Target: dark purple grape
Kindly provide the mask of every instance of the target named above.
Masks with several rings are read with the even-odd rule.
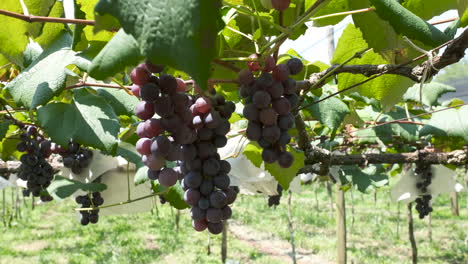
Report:
[[[213,182],[216,187],[224,190],[228,188],[230,184],[230,179],[228,175],[226,174],[221,174],[223,175],[219,175],[213,178]]]
[[[146,62],[145,60],[145,65],[148,70],[153,73],[159,73],[163,71],[164,69],[164,65],[158,64],[154,64],[148,60]]]
[[[271,126],[268,126],[263,128],[262,132],[262,136],[268,141],[271,143],[275,143],[280,137],[281,133],[281,131],[279,127],[275,125]]]
[[[203,179],[202,175],[198,172],[194,171],[190,171],[184,178],[184,183],[187,187],[192,188],[199,188],[202,183]]]
[[[262,152],[262,159],[267,163],[271,163],[275,162],[278,158],[278,154],[276,150],[269,148],[264,148]]]
[[[213,129],[217,127],[220,123],[222,118],[221,118],[220,114],[216,111],[212,111],[209,113],[207,113],[203,119],[204,125],[208,128]]]
[[[289,70],[286,64],[280,64],[275,66],[272,72],[272,76],[274,80],[279,81],[286,81],[289,77]]]
[[[227,199],[226,198],[227,204],[231,204],[236,200],[238,192],[238,187],[234,186],[230,186],[225,192]]]
[[[201,194],[207,196],[211,194],[213,190],[214,186],[211,180],[204,180],[200,186],[200,190]]]
[[[278,114],[274,109],[270,108],[265,108],[260,111],[259,118],[262,124],[266,125],[264,126],[268,126],[275,125],[277,122]]]
[[[265,60],[265,64],[262,70],[262,71],[267,72],[271,72],[275,66],[276,65],[276,61],[275,60],[272,56],[268,56]]]
[[[217,208],[209,208],[206,212],[206,218],[208,222],[213,223],[218,223],[222,221],[223,215],[221,209]]]
[[[144,135],[147,137],[151,138],[155,137],[159,135],[163,132],[162,124],[160,119],[156,119],[153,118],[146,120],[143,127],[144,131],[143,135]]]
[[[220,163],[220,172],[226,174],[228,174],[231,170],[231,166],[229,162],[225,160],[221,160]]]
[[[280,154],[278,160],[278,164],[283,168],[289,168],[292,164],[294,162],[294,158],[291,153],[285,151]]]
[[[209,222],[208,225],[208,229],[211,234],[218,234],[222,233],[223,229],[223,224],[221,223],[215,223]]]
[[[293,127],[294,125],[294,116],[290,113],[287,115],[279,116],[278,121],[278,125],[281,129],[286,130],[287,130]]]
[[[196,206],[194,208],[193,206],[190,212],[191,216],[193,220],[200,220],[204,219],[207,215],[207,210],[203,210],[200,208]]]
[[[272,104],[275,111],[280,115],[286,115],[291,112],[291,106],[287,98],[282,97],[274,101],[273,102]]]
[[[301,60],[297,58],[293,58],[289,60],[288,61],[286,65],[288,66],[290,74],[293,75],[295,75],[301,72],[303,68],[303,64]]]
[[[217,148],[221,148],[227,145],[228,141],[227,137],[223,136],[216,136],[214,140],[214,144]]]
[[[227,204],[227,198],[226,194],[222,191],[216,191],[212,193],[211,194],[209,197],[211,207],[217,208],[221,208]]]
[[[148,170],[147,175],[150,180],[154,180],[153,181],[158,179],[159,177],[159,175],[160,171],[158,171]]]
[[[297,107],[299,102],[299,97],[295,94],[290,94],[285,96],[288,100],[290,102],[291,108],[292,109]]]
[[[170,97],[166,96],[162,96],[157,98],[154,103],[154,111],[160,116],[164,118],[168,117],[174,114],[174,105],[173,105]]]
[[[253,99],[253,103],[258,109],[267,108],[271,102],[271,97],[269,93],[265,91],[258,91],[254,94]]]
[[[271,0],[271,3],[274,9],[278,11],[282,11],[286,10],[289,6],[290,4],[290,0]]]
[[[151,151],[152,155],[157,156],[163,156],[163,157],[167,156],[170,151],[171,147],[171,143],[167,137],[165,136],[159,136],[155,138],[154,139],[151,145]]]
[[[199,207],[204,210],[207,210],[208,209],[210,205],[209,200],[203,197],[199,199],[198,203],[198,207]]]
[[[231,218],[232,214],[232,208],[231,210],[230,206],[226,206],[222,208],[223,220],[229,220],[227,219]]]
[[[151,150],[152,140],[148,138],[141,138],[137,141],[136,145],[136,149],[140,154],[145,155],[149,155],[151,154]]]
[[[259,117],[259,112],[257,108],[254,104],[247,104],[244,106],[243,113],[244,117],[250,121],[258,121]]]
[[[200,232],[204,231],[207,227],[208,225],[207,221],[204,219],[200,220],[193,220],[192,223],[193,228],[197,231]]]
[[[220,166],[219,161],[213,158],[212,158],[205,160],[203,163],[203,174],[206,176],[214,176],[219,172],[220,168]]]
[[[152,83],[147,83],[142,86],[141,85],[140,93],[140,97],[145,101],[153,101],[157,99],[159,94],[159,88],[156,84]]]
[[[250,140],[254,141],[258,141],[261,138],[262,134],[262,128],[260,124],[252,122],[249,122],[248,125],[246,132],[246,137]]]
[[[284,90],[284,94],[289,95],[296,93],[297,89],[297,84],[295,80],[291,78],[288,78],[287,80],[283,82]]]
[[[162,186],[169,187],[175,185],[178,179],[178,174],[171,168],[163,168],[159,174],[159,182]]]
[[[159,80],[159,84],[162,91],[163,92],[171,95],[176,93],[177,91],[178,84],[176,78],[175,78],[171,75],[165,74],[161,74]]]
[[[158,171],[159,170],[165,165],[165,160],[164,158],[160,156],[148,155],[143,155],[142,157],[142,161],[146,166],[152,170]]]
[[[244,84],[242,85],[247,85],[251,84],[254,80],[253,72],[248,69],[242,69],[238,74],[238,79],[239,83]]]
[[[230,131],[230,124],[228,120],[224,119],[220,122],[219,126],[215,128],[214,132],[218,135],[224,136],[225,135]]]

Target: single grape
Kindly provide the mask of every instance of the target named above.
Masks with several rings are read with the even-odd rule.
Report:
[[[138,84],[134,84],[131,86],[131,90],[134,96],[135,95],[136,97],[140,97],[141,86],[137,85]]]
[[[229,162],[225,160],[221,160],[220,163],[220,172],[226,174],[230,172],[231,170],[231,166]]]
[[[291,112],[291,106],[288,99],[282,97],[274,101],[273,102],[272,104],[275,111],[280,115],[286,115]]]
[[[230,179],[228,175],[226,174],[222,174],[224,175],[220,175],[213,178],[213,182],[216,187],[224,190],[228,188],[230,184]]]
[[[230,206],[226,206],[222,208],[223,220],[227,220],[227,219],[231,218],[232,214],[232,208],[231,210]]]
[[[294,162],[294,158],[291,153],[285,151],[280,154],[278,158],[278,164],[283,168],[289,168],[292,164]]]
[[[200,232],[204,231],[208,226],[208,224],[206,220],[204,219],[200,220],[193,220],[192,223],[193,228],[197,231]]]
[[[141,85],[140,93],[140,97],[145,101],[153,101],[157,99],[159,95],[159,88],[156,84],[152,83],[147,83],[142,86]]]
[[[250,121],[258,121],[259,116],[259,112],[257,108],[254,104],[247,104],[244,106],[243,113],[244,117]]]
[[[148,170],[147,175],[150,180],[154,180],[153,181],[158,179],[159,177],[159,175],[160,171],[158,171]]]
[[[280,64],[275,66],[272,72],[272,76],[274,80],[279,81],[284,81],[288,79],[289,77],[289,70],[286,64]]]
[[[279,116],[278,121],[278,125],[281,129],[286,130],[287,130],[293,127],[294,125],[294,116],[290,113],[286,115],[283,115]]]
[[[162,186],[169,187],[175,185],[178,179],[178,176],[176,172],[171,168],[163,168],[159,174],[159,182]]]
[[[265,91],[258,91],[254,94],[253,99],[253,103],[256,107],[260,109],[268,107],[271,102],[271,97],[269,93]]]
[[[263,128],[262,132],[262,136],[268,141],[271,143],[275,143],[280,137],[281,133],[281,131],[279,127],[275,125],[271,126],[268,126]]]
[[[247,65],[250,70],[250,71],[254,72],[260,70],[260,66],[258,62],[258,55],[256,54],[251,54],[248,58],[251,60],[247,62]]]
[[[152,140],[148,138],[140,138],[136,143],[136,149],[140,154],[145,155],[150,155],[151,153],[151,148]]]
[[[177,92],[186,92],[187,88],[187,86],[184,80],[179,78],[176,78],[177,84],[177,89],[176,87]]]
[[[218,127],[215,128],[214,132],[218,135],[224,136],[225,135],[230,131],[230,124],[228,120],[224,119],[223,119],[218,126]]]
[[[190,212],[191,216],[193,220],[200,220],[204,219],[207,215],[207,210],[203,210],[200,208],[196,206],[194,208],[193,206]]]
[[[203,163],[203,174],[207,176],[214,176],[218,173],[220,169],[220,165],[219,161],[213,158],[212,158],[205,160]]]
[[[271,72],[275,66],[276,65],[276,61],[275,60],[272,56],[268,56],[265,60],[265,65],[262,70],[262,71],[267,72]]]
[[[152,170],[158,171],[159,170],[165,165],[165,160],[164,158],[160,156],[148,155],[143,155],[142,157],[142,161],[146,166]]]
[[[150,81],[149,80],[151,76],[151,73],[147,68],[145,64],[141,64],[139,65],[131,71],[130,76],[131,79],[133,83],[139,85],[143,85]]]
[[[203,179],[202,175],[198,172],[194,171],[190,171],[184,178],[184,183],[187,187],[192,188],[198,188],[202,183]]]
[[[293,75],[295,75],[301,72],[303,68],[303,64],[301,60],[297,58],[293,58],[289,60],[288,61],[286,65],[288,66],[290,74]]]
[[[288,100],[290,102],[291,108],[292,109],[297,107],[299,102],[299,97],[295,94],[290,94],[285,96]]]
[[[154,104],[150,102],[145,101],[141,101],[136,105],[135,110],[135,112],[136,116],[143,120],[146,120],[151,118],[154,114]]]
[[[208,128],[213,129],[217,127],[220,123],[222,118],[221,117],[217,111],[212,111],[208,113],[207,113],[203,119],[204,125]]]
[[[217,208],[210,208],[206,210],[206,218],[208,222],[213,223],[218,223],[222,221],[223,215],[221,209]]]
[[[145,63],[146,68],[151,72],[154,73],[159,73],[163,71],[164,69],[164,65],[158,64],[154,64],[148,60],[146,60]]]
[[[156,99],[154,103],[154,111],[160,116],[164,118],[166,118],[174,114],[174,106],[170,97],[168,96],[161,96]]]
[[[205,114],[209,112],[211,109],[211,103],[209,99],[208,98],[200,97],[195,102],[194,111],[197,113]]]
[[[222,233],[223,229],[223,224],[221,223],[215,223],[209,222],[208,225],[208,229],[211,234],[218,234]]]
[[[284,90],[284,94],[289,95],[296,93],[297,89],[297,82],[293,79],[289,77],[286,81],[283,81]]]
[[[278,155],[276,150],[269,148],[264,148],[262,152],[262,159],[267,163],[271,163],[275,162],[278,158]]]
[[[227,145],[228,141],[227,137],[223,136],[216,136],[214,140],[214,144],[217,148],[221,148]]]
[[[209,200],[203,197],[199,199],[198,203],[198,207],[199,207],[204,210],[207,210],[208,209],[210,205]]]
[[[155,137],[159,135],[163,132],[162,124],[160,119],[156,119],[152,118],[145,121],[143,126],[144,132],[142,135],[144,135],[147,137],[151,138]],[[137,135],[138,133],[138,127],[137,129]]]
[[[247,86],[251,84],[254,80],[254,76],[252,72],[248,69],[242,69],[238,74],[238,79],[239,83]]]
[[[177,92],[178,83],[176,79],[171,75],[165,74],[161,74],[159,80],[159,84],[162,91],[167,94],[171,95]]]
[[[246,137],[250,140],[254,141],[258,141],[261,138],[262,134],[262,128],[260,124],[253,122],[249,122],[248,125],[246,132]]]
[[[211,194],[213,190],[214,186],[212,181],[210,180],[204,180],[200,186],[200,190],[201,194],[207,196]]]
[[[212,193],[211,194],[209,197],[210,203],[214,208],[221,208],[227,204],[227,198],[226,194],[222,191],[216,191]]]
[[[284,92],[284,88],[282,82],[275,81],[271,86],[267,88],[267,91],[270,95],[272,99],[276,99],[280,98],[283,94]]]
[[[278,114],[274,109],[270,108],[265,108],[260,111],[259,118],[262,124],[263,124],[266,126],[268,126],[275,125],[277,121],[278,115]]]
[[[165,136],[157,136],[153,141],[151,145],[151,152],[153,156],[167,156],[167,155],[169,152],[171,147],[171,143],[167,137]]]
[[[192,206],[196,206],[197,205],[199,201],[201,196],[200,192],[196,189],[191,189],[191,188],[186,191],[185,191],[184,195],[184,199],[188,204]],[[207,209],[206,207],[205,210]]]

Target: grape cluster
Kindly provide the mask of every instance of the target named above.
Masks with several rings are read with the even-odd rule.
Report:
[[[294,126],[294,117],[290,111],[297,106],[299,99],[296,93],[296,81],[289,76],[290,74],[294,75],[299,73],[303,67],[301,60],[295,58],[291,59],[285,64],[281,64],[277,65],[272,57],[265,59],[265,65],[257,78],[255,78],[253,72],[260,70],[260,66],[258,62],[254,61],[248,63],[249,69],[244,69],[239,72],[238,79],[240,85],[240,93],[241,97],[245,98],[245,106],[242,114],[249,120],[246,134],[247,138],[258,143],[263,148],[262,159],[267,163],[272,163],[277,162],[282,168],[289,168],[292,164],[294,160],[293,156],[286,150],[286,146],[291,140],[288,130]]]
[[[197,98],[191,108],[193,116],[192,125],[196,132],[196,141],[192,144],[183,145],[183,156],[182,169],[185,175],[181,183],[184,190],[185,190],[184,199],[191,207],[191,216],[193,220],[192,224],[195,230],[202,231],[208,228],[209,232],[213,234],[218,234],[222,232],[223,226],[222,221],[231,218],[232,211],[229,205],[235,201],[237,194],[235,187],[230,187],[230,179],[228,175],[231,169],[229,162],[220,159],[220,155],[217,152],[217,148],[224,147],[227,143],[226,135],[230,129],[230,124],[228,120],[231,116],[235,109],[235,105],[231,102],[225,101],[224,97],[216,94],[210,97],[201,97]]]
[[[85,208],[96,207],[100,206],[104,203],[104,199],[102,197],[100,192],[94,192],[90,195],[87,195],[77,196],[75,200],[77,203],[81,205],[81,208]],[[80,223],[83,225],[87,225],[90,223],[95,224],[98,222],[99,218],[99,209],[95,209],[91,210],[87,210],[79,211],[81,216]]]
[[[269,196],[268,201],[268,205],[269,207],[276,206],[280,205],[280,201],[282,196],[283,188],[278,183],[277,188],[277,195]]]
[[[70,168],[72,172],[76,174],[80,174],[84,168],[87,168],[91,164],[93,156],[93,152],[89,149],[84,147],[77,143],[72,140],[69,142],[67,150],[61,146],[57,144],[53,143],[51,149],[54,154],[60,154],[63,159],[63,164],[65,168]]]
[[[433,210],[431,203],[432,196],[428,192],[428,186],[431,184],[433,175],[431,171],[430,165],[426,164],[418,163],[415,172],[418,179],[416,184],[416,188],[420,191],[421,195],[416,200],[416,209],[419,214],[419,218],[422,219],[426,216],[430,214]]]
[[[184,81],[167,74],[161,74],[157,77],[151,73],[160,73],[164,67],[147,62],[137,66],[132,72],[130,76],[133,82],[132,90],[134,94],[143,100],[136,105],[135,114],[144,121],[137,126],[136,132],[140,139],[136,142],[136,149],[142,156],[143,163],[149,168],[148,173],[149,180],[159,180],[160,184],[167,187],[172,186],[183,176],[181,172],[180,167],[170,168],[165,167],[166,160],[171,161],[176,161],[181,159],[181,144],[190,144],[195,141],[196,137],[195,131],[191,128],[192,120],[192,114],[190,110],[192,103],[192,97],[186,93],[186,85]],[[153,118],[156,113],[160,118]]]
[[[17,150],[21,152],[27,152],[20,157],[21,164],[19,168],[18,177],[23,180],[27,181],[27,189],[36,197],[40,197],[41,201],[45,202],[50,201],[53,199],[48,193],[46,189],[50,184],[53,178],[54,174],[53,168],[46,159],[52,154],[51,147],[51,143],[49,140],[45,140],[42,135],[39,134],[36,127],[32,126],[26,126],[25,131],[20,136],[21,141],[16,146]]]
[[[230,129],[229,119],[235,110],[235,104],[226,100],[223,96],[215,93],[209,96],[192,96],[186,92],[186,85],[184,81],[167,74],[160,74],[159,78],[151,73],[159,73],[164,67],[153,67],[152,63],[147,62],[136,67],[131,74],[131,78],[134,83],[132,90],[135,95],[139,96],[143,100],[135,107],[135,114],[144,121],[138,125],[136,133],[140,138],[136,145],[137,151],[143,155],[142,160],[148,168],[148,178],[152,180],[158,179],[160,184],[167,187],[172,186],[179,180],[185,192],[184,199],[192,208],[191,212],[194,230],[201,231],[207,229],[214,234],[222,233],[222,221],[231,217],[232,212],[228,204],[234,203],[238,190],[230,186],[230,180],[228,174],[231,168],[229,162],[221,160],[216,148],[224,147],[227,143],[226,135]],[[181,166],[173,168],[164,167],[166,160],[175,161]],[[152,118],[156,114],[161,118]]]

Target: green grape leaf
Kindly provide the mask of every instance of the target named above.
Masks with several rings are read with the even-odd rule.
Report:
[[[435,27],[428,23],[400,5],[397,1],[391,0],[369,0],[375,6],[376,10],[375,12],[384,20],[388,21],[397,33],[422,42],[423,43],[434,47],[440,45],[449,40],[449,39],[445,34]]]
[[[334,133],[339,127],[344,119],[350,112],[348,107],[343,101],[336,97],[332,97],[322,102],[313,105],[303,110],[309,111],[308,112],[323,124],[330,128]],[[306,104],[309,104],[320,99],[320,98],[314,96],[313,100],[306,100]],[[323,94],[321,98],[328,96],[328,94]]]
[[[84,34],[84,35],[87,42],[107,42],[113,37],[114,33],[107,31],[100,31],[96,33],[93,32],[93,27],[86,26],[82,29]],[[83,14],[84,12],[84,17],[80,17],[83,19],[90,20],[95,20],[95,16],[94,9],[98,1],[99,0],[76,0],[76,8],[80,8],[79,9]]]
[[[296,177],[299,170],[304,167],[305,156],[304,153],[293,148],[288,145],[286,150],[293,155],[294,159],[293,163],[290,167],[286,169],[279,166],[277,162],[270,164],[265,163],[265,168],[278,182],[283,188],[283,189],[287,190],[292,180]]]
[[[65,24],[57,23],[44,23],[41,34],[33,40],[39,44],[40,44],[43,49],[47,49],[58,39],[64,34],[67,33],[67,28]],[[64,11],[62,2],[56,1],[50,11],[48,15],[50,17],[61,17],[64,15]]]
[[[127,34],[121,29],[107,44],[92,61],[88,71],[91,77],[102,80],[115,75],[119,72],[124,71],[125,67],[138,64],[143,58],[140,53],[137,41],[131,35]]]
[[[468,26],[468,0],[457,0],[458,6],[458,12],[460,20],[460,27],[464,27]]]
[[[113,108],[117,115],[123,115],[132,116],[134,113],[134,109],[139,100],[136,96],[129,95],[128,93],[121,89],[109,88],[97,88],[96,90],[98,95],[105,99]]]
[[[466,118],[468,115],[468,106],[463,106],[458,109],[449,109],[444,111],[438,112],[433,114],[428,124],[423,127],[420,132],[421,136],[429,135],[433,135],[437,137],[444,138],[454,137],[464,139],[462,140],[468,141],[468,119]]]
[[[312,18],[314,26],[321,27],[330,25],[334,25],[338,23],[343,20],[347,16],[338,16],[327,18],[317,20],[313,20],[313,18],[326,15],[342,12],[349,11],[350,9],[349,5],[348,0],[333,0],[326,5],[319,9],[316,14]],[[305,0],[305,9],[307,10],[311,5],[317,1],[315,0]]]
[[[2,29],[0,32],[0,53],[2,54],[11,61],[23,67],[23,62],[22,53],[28,43],[28,37],[37,37],[41,33],[44,23],[28,23],[19,19],[2,15],[0,18],[0,22]],[[24,4],[27,8],[30,14],[38,16],[47,16],[55,2],[55,0],[24,0]],[[0,3],[0,9],[6,10],[17,13],[23,14],[24,12],[20,1],[16,0],[2,0]]]
[[[261,164],[263,163],[262,156],[262,149],[258,144],[257,142],[252,141],[248,143],[244,149],[242,154],[246,156],[248,158],[247,159],[251,161],[253,165],[260,168]]]
[[[222,28],[222,23],[218,0],[147,0],[143,1],[137,0],[100,0],[94,9],[99,15],[111,14],[121,22],[124,30],[136,39],[142,54],[153,62],[172,66],[189,73],[202,88],[206,89],[210,71],[210,64],[216,53],[216,36]]]
[[[389,181],[388,175],[384,173],[384,168],[380,165],[370,165],[363,169],[362,169],[355,165],[351,165],[347,166],[341,166],[340,169],[341,170],[340,179],[344,180],[348,182],[352,182],[360,192],[365,193],[372,189],[378,188],[387,185]]]
[[[101,192],[107,189],[107,187],[105,184],[97,183],[84,183],[77,181],[65,178],[61,176],[55,176],[55,177],[51,184],[46,190],[55,198],[59,200],[65,199],[70,196],[78,190],[82,190],[86,192]]]
[[[22,105],[29,109],[32,109],[45,104],[56,94],[65,87],[67,72],[66,66],[73,64],[87,64],[87,60],[79,56],[73,51],[68,48],[63,47],[68,45],[70,40],[68,35],[63,35],[50,49],[46,50],[30,65],[10,83],[6,87],[17,104]]]
[[[367,97],[380,100],[383,107],[387,110],[394,106],[397,103],[401,101],[403,95],[406,91],[414,82],[405,77],[394,75],[385,75],[368,82],[350,91],[351,92],[359,90],[360,94]],[[358,52],[368,47],[367,42],[363,39],[361,31],[350,24],[343,33],[338,43],[337,48],[332,63],[340,64],[351,57]],[[367,79],[364,75],[346,73],[338,75],[338,83],[339,91]],[[388,64],[388,61],[386,60],[380,55],[372,51],[369,51],[360,58],[353,59],[349,64]]]
[[[84,90],[77,90],[74,94],[74,98],[71,104],[61,103],[52,103],[38,109],[38,121],[53,141],[61,145],[65,145],[72,139],[81,144],[103,150],[112,155],[116,154],[118,143],[117,137],[120,127],[117,116],[110,105],[102,98],[88,93]]]
[[[12,122],[8,120],[4,120],[0,122],[0,141],[2,141],[6,135],[8,130],[9,130],[9,126],[13,123]]]
[[[441,15],[443,13],[449,10],[457,8],[457,0],[446,0],[442,1],[438,0],[406,0],[402,2],[402,6],[421,18],[425,20],[428,20],[435,16]]]
[[[171,206],[179,210],[181,210],[191,207],[184,201],[183,196],[184,198],[184,192],[182,188],[179,184],[173,185],[175,186],[170,187],[168,191],[164,194],[164,198],[169,202]]]
[[[136,164],[137,168],[141,167],[142,163],[140,154],[136,151],[136,146],[125,142],[120,142],[117,149],[117,155],[122,157],[126,159],[128,161],[132,163]]]
[[[451,92],[456,92],[456,88],[451,86],[440,83],[434,82],[424,84],[422,91],[422,101],[424,105],[429,106],[434,106],[438,104],[438,100],[443,94]],[[405,101],[417,102],[421,103],[420,92],[420,84],[415,84],[407,90],[403,97]]]

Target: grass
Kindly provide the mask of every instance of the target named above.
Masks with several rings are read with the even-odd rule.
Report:
[[[28,198],[28,208],[22,206],[22,217],[13,221],[11,227],[0,227],[0,263],[220,263],[220,236],[210,236],[211,254],[207,254],[208,236],[206,232],[198,233],[192,230],[187,212],[182,212],[178,230],[175,223],[176,210],[171,210],[168,205],[158,205],[157,211],[133,215],[103,216],[97,225],[80,226],[73,211],[74,203],[69,200],[59,203],[51,203],[39,206],[31,211]],[[411,255],[408,239],[405,204],[400,206],[400,214],[397,213],[398,205],[390,202],[387,189],[378,193],[376,203],[371,195],[362,195],[355,191],[351,198],[351,192],[346,192],[349,263],[410,263]],[[434,202],[434,212],[432,218],[432,243],[428,238],[427,220],[415,219],[415,231],[421,263],[468,263],[468,212],[465,194],[460,195],[460,217],[451,216],[449,196],[439,196]],[[301,194],[293,194],[292,207],[296,246],[333,262],[335,258],[335,217],[330,208],[330,201],[323,187],[316,191],[314,186],[306,186]],[[233,209],[234,213],[233,220],[254,230],[263,236],[280,238],[287,242],[290,238],[287,215],[286,192],[281,205],[274,209],[268,208],[266,198],[259,196],[240,196]],[[279,258],[261,250],[249,241],[238,239],[231,235],[228,241],[228,258],[234,263],[264,263],[273,264],[291,262],[286,258]],[[11,196],[7,193],[7,202]]]

